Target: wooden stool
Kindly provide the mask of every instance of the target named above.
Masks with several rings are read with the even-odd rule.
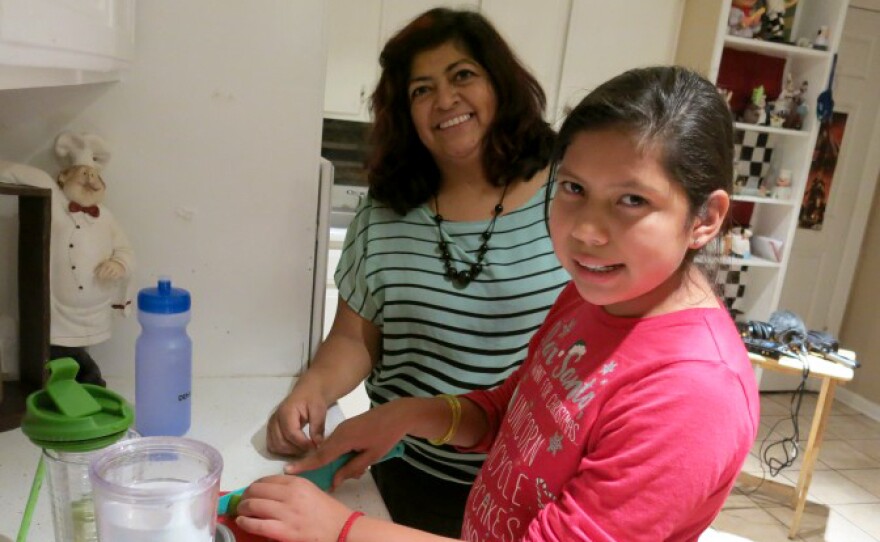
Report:
[[[809,371],[808,378],[815,378],[821,380],[821,386],[816,406],[797,484],[794,488],[771,481],[773,488],[790,494],[794,513],[788,535],[789,539],[796,536],[803,513],[813,472],[820,450],[833,402],[834,393],[837,385],[852,380],[855,371],[845,366],[810,354],[806,359],[806,367]],[[762,369],[798,375],[804,374],[804,363],[797,358],[782,357],[778,360],[751,353],[748,354],[753,365]],[[763,482],[761,478],[748,473],[741,473],[737,481],[745,485],[756,486]],[[855,359],[854,353],[841,351],[841,353]]]

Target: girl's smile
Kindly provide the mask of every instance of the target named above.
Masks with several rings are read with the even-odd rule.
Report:
[[[663,314],[674,300],[677,304],[688,297],[683,263],[690,248],[696,248],[701,219],[692,218],[686,194],[679,184],[671,179],[662,167],[660,150],[652,146],[640,151],[630,135],[621,129],[603,129],[583,132],[574,137],[561,162],[556,181],[556,191],[550,214],[550,229],[554,247],[563,266],[570,274],[583,298],[592,303],[603,306],[610,313],[622,316],[642,316]],[[706,293],[698,288],[702,299]]]

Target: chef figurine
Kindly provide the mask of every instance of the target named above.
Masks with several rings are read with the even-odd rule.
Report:
[[[134,268],[134,255],[129,242],[110,211],[103,204],[106,186],[99,172],[109,158],[105,143],[97,135],[66,132],[56,138],[55,153],[64,168],[59,174],[56,183],[43,171],[30,166],[0,161],[0,181],[52,189],[52,211],[50,257],[50,358],[73,357],[80,365],[76,381],[105,386],[99,366],[88,353],[87,348],[110,339],[113,310],[119,310],[126,315],[130,312],[129,280]]]

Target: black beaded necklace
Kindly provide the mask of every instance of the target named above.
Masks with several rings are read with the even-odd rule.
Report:
[[[445,277],[457,285],[466,288],[479,274],[483,268],[482,262],[488,250],[488,243],[493,233],[497,218],[504,212],[503,203],[509,184],[505,184],[499,201],[493,209],[493,215],[485,231],[481,234],[482,242],[478,250],[476,262],[471,265],[469,270],[457,270],[453,265],[447,241],[444,240],[441,225],[444,219],[440,213],[439,204],[436,193],[434,195],[434,202],[436,213],[434,218],[438,231],[438,245],[445,270]]]

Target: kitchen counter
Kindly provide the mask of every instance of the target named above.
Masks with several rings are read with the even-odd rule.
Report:
[[[224,466],[221,478],[221,491],[233,490],[247,485],[259,477],[282,472],[284,460],[270,456],[265,451],[265,423],[271,411],[290,388],[291,377],[238,377],[234,378],[198,378],[194,380],[192,426],[186,437],[206,442],[219,450],[224,460]],[[0,542],[10,542],[15,540],[40,452],[22,433],[20,429],[0,433],[0,538]],[[333,494],[347,505],[376,518],[391,519],[370,475],[365,475],[360,480],[348,480]],[[44,483],[34,514],[28,540],[36,542],[47,542],[54,539],[47,485]],[[108,387],[132,401],[134,397],[134,381],[108,378]]]

